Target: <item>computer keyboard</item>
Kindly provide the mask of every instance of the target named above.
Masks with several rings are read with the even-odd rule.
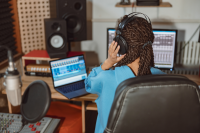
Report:
[[[67,93],[78,90],[84,88],[85,88],[85,86],[84,81],[80,81],[82,82],[78,82],[74,84],[72,84],[58,88],[58,90],[62,92],[63,93]]]

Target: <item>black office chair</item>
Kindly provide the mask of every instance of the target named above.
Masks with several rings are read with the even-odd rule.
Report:
[[[149,75],[147,76],[141,76],[123,81],[117,88],[114,101],[110,112],[106,129],[105,128],[104,133],[200,133],[200,106],[199,89],[197,84],[183,76],[167,75]]]

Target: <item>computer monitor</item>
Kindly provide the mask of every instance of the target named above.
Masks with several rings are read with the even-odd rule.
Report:
[[[161,29],[153,29],[154,37],[155,35],[154,41],[152,45],[154,54],[154,59],[155,67],[162,69],[164,69],[173,70],[174,66],[175,49],[175,45],[177,40],[177,30]],[[115,37],[115,28],[108,28],[107,31],[107,50],[108,52],[109,47],[112,42],[114,37]],[[108,53],[107,52],[107,57],[108,57]]]
[[[108,56],[108,50],[111,43],[112,43],[115,36],[115,28],[107,28],[107,58]]]
[[[177,39],[177,30],[161,29],[153,29],[154,37],[155,35],[154,41],[152,45],[154,54],[154,59],[155,67],[157,67],[159,68],[173,70],[174,66],[175,50],[175,46]]]

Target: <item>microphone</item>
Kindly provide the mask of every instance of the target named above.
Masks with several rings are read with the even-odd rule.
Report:
[[[8,61],[8,66],[9,64],[8,68],[5,73],[4,78],[5,79],[4,83],[3,83],[6,89],[7,97],[9,101],[13,106],[17,106],[21,104],[22,95],[21,94],[21,88],[22,86],[21,77],[17,69],[15,68],[13,59],[12,54],[12,52],[9,47],[2,45],[0,45],[0,48],[4,48],[7,49]]]

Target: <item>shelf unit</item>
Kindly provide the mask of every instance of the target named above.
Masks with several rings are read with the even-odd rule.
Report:
[[[136,3],[135,3],[128,5],[120,5],[120,3],[118,3],[114,6],[117,7],[124,7],[122,8],[131,7],[172,7],[172,5],[168,2],[161,2],[159,6],[137,6]]]

